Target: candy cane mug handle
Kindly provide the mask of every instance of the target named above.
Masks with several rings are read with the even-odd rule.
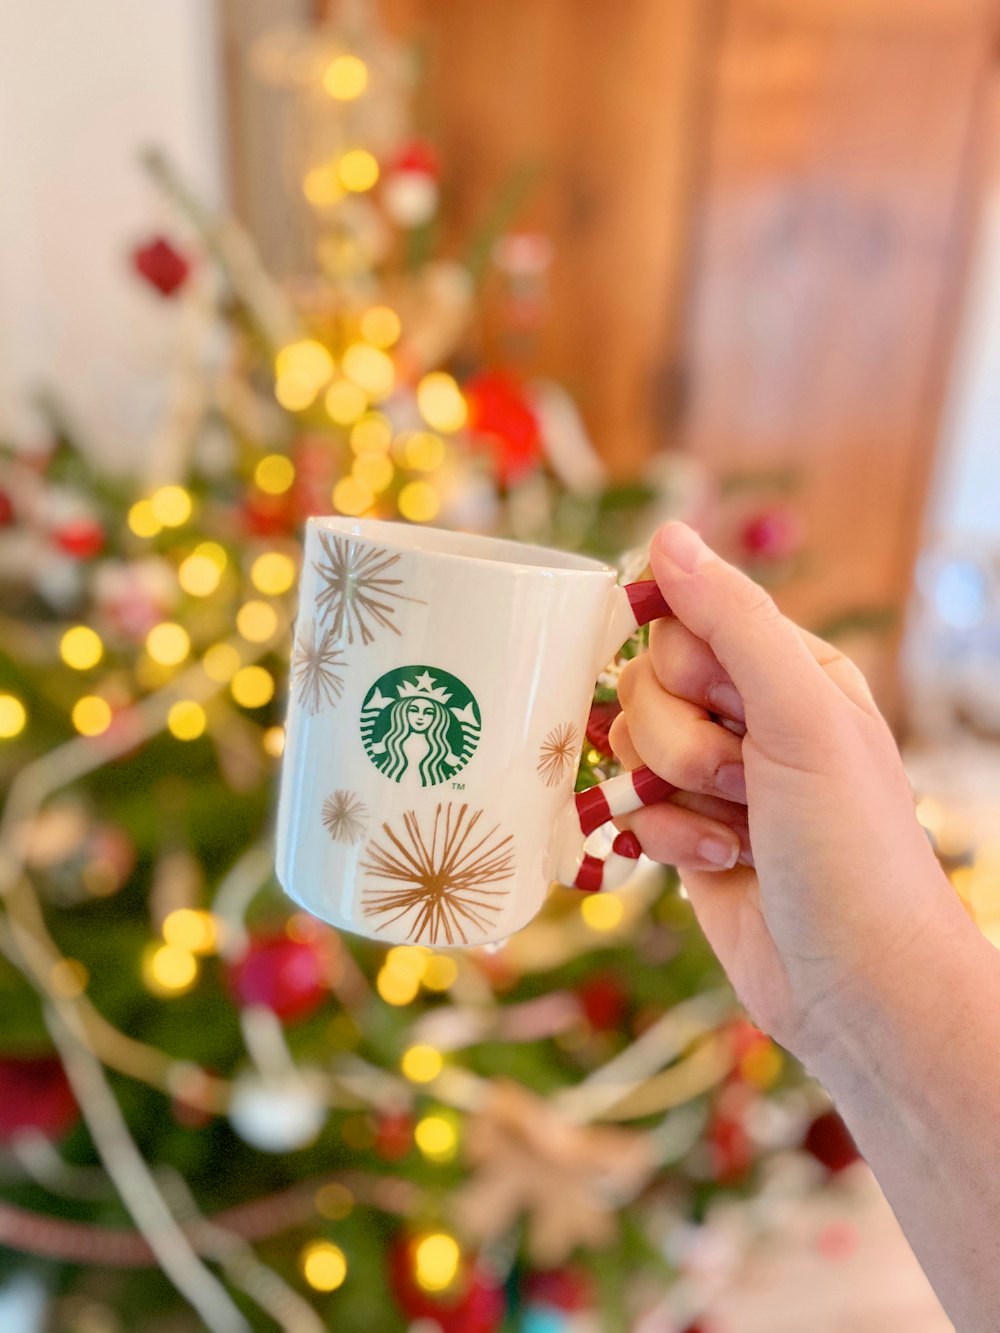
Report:
[[[556,877],[559,882],[588,893],[617,887],[631,875],[642,849],[635,834],[627,831],[617,834],[609,854],[603,858],[586,852],[585,840],[593,832],[616,816],[626,814],[663,800],[678,789],[644,767],[620,774],[596,786],[576,794],[557,832],[558,847]],[[622,597],[621,616],[615,620],[613,633],[622,631],[615,646],[625,641],[639,627],[672,613],[655,580],[641,580],[615,590]]]

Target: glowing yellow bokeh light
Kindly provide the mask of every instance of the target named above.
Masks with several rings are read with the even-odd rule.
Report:
[[[327,382],[333,374],[334,364],[332,356],[323,344],[314,339],[300,339],[281,348],[276,355],[275,368],[276,378],[281,379],[290,376],[313,384],[317,389]]]
[[[165,942],[169,945],[197,954],[207,954],[214,951],[218,942],[218,932],[216,919],[210,911],[186,908],[181,908],[170,912],[163,921],[162,934]]]
[[[461,429],[467,421],[467,405],[455,378],[445,372],[431,372],[420,380],[417,387],[417,404],[422,417],[432,429],[450,433]]]
[[[368,150],[359,148],[350,150],[341,157],[337,165],[337,172],[340,183],[345,190],[359,193],[369,190],[377,183],[379,176],[379,168],[376,158]]]
[[[367,66],[363,60],[353,54],[344,54],[334,58],[327,67],[323,76],[323,89],[332,97],[339,100],[352,100],[362,95],[368,85],[369,75]]]
[[[171,705],[167,715],[167,728],[177,740],[188,741],[199,738],[205,732],[207,721],[204,708],[197,702],[190,700],[180,700]]]
[[[409,469],[431,472],[440,467],[444,461],[446,452],[445,444],[439,435],[426,431],[414,432],[407,438],[403,452],[403,461]]]
[[[780,1076],[784,1063],[782,1053],[774,1043],[767,1039],[763,1039],[752,1044],[743,1055],[739,1064],[739,1071],[744,1080],[753,1086],[764,1090],[772,1086]]]
[[[332,492],[332,502],[336,509],[343,514],[352,516],[364,513],[374,502],[374,491],[368,484],[352,475],[339,480]]]
[[[385,352],[366,343],[361,342],[351,344],[345,349],[342,360],[343,373],[364,391],[370,399],[378,401],[392,394],[395,380],[395,368],[391,357]]]
[[[224,547],[216,541],[205,541],[199,543],[191,554],[210,560],[220,571],[225,570],[228,562],[228,556]]]
[[[273,678],[266,669],[258,665],[249,665],[238,670],[231,681],[230,688],[233,697],[237,703],[246,708],[258,708],[264,706],[273,698],[275,687]]]
[[[458,965],[451,956],[443,954],[433,954],[427,960],[422,979],[423,986],[430,991],[442,992],[449,989],[458,978]]]
[[[453,1282],[458,1272],[461,1256],[460,1246],[453,1237],[445,1233],[433,1233],[418,1240],[413,1250],[415,1279],[420,1287],[429,1292],[443,1291]]]
[[[413,522],[428,522],[436,517],[440,509],[440,498],[438,492],[428,481],[413,481],[404,486],[400,492],[397,503],[401,516]]]
[[[210,679],[218,683],[228,683],[239,670],[242,664],[242,659],[236,647],[228,643],[219,643],[211,646],[205,653],[202,662],[203,668]]]
[[[27,714],[24,704],[14,695],[3,692],[0,696],[0,739],[10,739],[20,734],[27,722]]]
[[[75,670],[86,670],[96,665],[102,658],[104,649],[102,641],[98,634],[88,626],[78,625],[67,630],[63,635],[60,642],[60,655],[66,664]]]
[[[352,467],[352,476],[376,494],[386,489],[391,483],[395,474],[395,469],[392,462],[384,453],[369,452],[358,457]]]
[[[317,209],[332,208],[344,198],[346,193],[339,180],[337,164],[333,162],[318,165],[308,170],[302,181],[302,190],[307,201]]]
[[[276,631],[278,622],[277,613],[272,605],[256,599],[244,603],[238,610],[236,616],[236,626],[240,635],[250,643],[263,643],[272,637]]]
[[[372,307],[363,314],[360,323],[361,332],[366,341],[377,347],[385,349],[395,344],[399,339],[402,327],[400,318],[396,311],[389,307],[383,305]]]
[[[180,564],[177,573],[178,581],[182,589],[191,596],[206,597],[215,592],[221,579],[221,570],[211,559],[204,555],[193,553]]]
[[[389,948],[385,958],[384,965],[386,969],[403,974],[408,974],[414,977],[419,981],[423,976],[428,956],[427,950],[421,946],[402,945]]]
[[[104,733],[110,725],[112,718],[112,710],[107,701],[99,696],[89,695],[80,698],[73,707],[71,717],[74,726],[81,735],[88,737],[95,737]]]
[[[326,411],[335,423],[346,426],[351,425],[359,420],[368,408],[368,397],[358,385],[348,380],[339,380],[334,382],[327,391],[324,400]]]
[[[414,1128],[414,1140],[422,1154],[431,1160],[441,1162],[451,1160],[457,1151],[458,1137],[454,1125],[447,1119],[442,1116],[430,1115],[419,1120]]]
[[[580,907],[582,917],[586,925],[591,929],[598,932],[612,931],[619,925],[623,917],[624,909],[621,898],[612,893],[602,892],[588,895],[584,898]]]
[[[310,382],[290,375],[279,378],[275,385],[275,396],[279,404],[289,412],[296,412],[303,411],[310,407],[316,399],[318,388]]]
[[[288,491],[295,481],[295,467],[291,460],[284,454],[269,454],[259,461],[254,472],[254,481],[259,489],[270,495],[280,495]]]
[[[146,650],[154,662],[166,666],[173,666],[182,662],[187,656],[190,650],[190,640],[186,630],[180,625],[174,622],[161,622],[150,630],[146,638]]]
[[[352,450],[358,455],[369,452],[385,452],[392,442],[392,425],[382,413],[372,412],[365,415],[352,427],[350,439]]]
[[[144,538],[156,537],[162,530],[162,524],[156,516],[151,503],[147,498],[136,502],[128,509],[127,522],[130,529],[136,536]]]
[[[417,1044],[408,1048],[402,1056],[400,1067],[405,1077],[415,1083],[431,1083],[440,1073],[444,1064],[441,1052],[432,1046],[424,1044]]]
[[[415,999],[419,989],[419,979],[407,973],[383,967],[376,976],[376,989],[381,998],[388,1004],[399,1007],[405,1006]]]
[[[198,963],[191,951],[169,944],[163,944],[148,950],[143,958],[143,977],[147,988],[159,995],[176,995],[191,988],[198,976]]]
[[[300,1263],[303,1275],[307,1283],[315,1290],[325,1292],[334,1291],[342,1285],[347,1275],[347,1262],[344,1253],[337,1245],[327,1241],[312,1241],[304,1248],[300,1257]]]
[[[284,751],[285,739],[284,727],[280,725],[274,725],[264,730],[262,737],[262,745],[265,752],[273,758],[280,758]]]
[[[150,498],[150,504],[156,520],[164,527],[178,527],[186,523],[191,516],[193,505],[191,496],[187,490],[178,485],[167,485],[156,490]]]
[[[252,564],[250,573],[251,581],[258,590],[267,595],[276,596],[286,592],[294,582],[296,574],[296,566],[294,561],[286,552],[270,551],[259,555]]]

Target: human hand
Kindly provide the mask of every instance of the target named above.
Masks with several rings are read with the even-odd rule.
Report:
[[[644,764],[681,790],[668,801],[618,820],[636,832],[647,855],[679,867],[697,917],[745,1007],[759,1025],[804,1060],[823,1042],[828,1028],[856,1015],[858,993],[893,985],[919,939],[968,925],[921,829],[897,748],[860,672],[843,654],[785,619],[762,588],[714,554],[685,524],[669,524],[655,535],[651,552],[652,573],[676,617],[652,624],[649,651],[625,666],[618,688],[623,710],[610,732],[615,753],[628,769]]]

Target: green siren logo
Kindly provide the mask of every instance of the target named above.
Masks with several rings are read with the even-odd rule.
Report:
[[[441,669],[416,664],[387,672],[375,682],[362,705],[361,736],[366,752],[381,772],[397,783],[433,786],[448,780],[465,767],[477,748],[481,732],[481,714],[473,694],[458,678]]]

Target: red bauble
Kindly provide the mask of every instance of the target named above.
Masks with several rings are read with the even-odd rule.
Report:
[[[744,1121],[740,1115],[716,1110],[705,1133],[710,1152],[713,1178],[721,1186],[736,1185],[746,1177],[753,1163],[753,1146]]]
[[[389,1278],[394,1297],[405,1315],[411,1320],[422,1319],[435,1320],[443,1333],[497,1333],[505,1318],[506,1304],[503,1290],[495,1278],[474,1262],[468,1260],[451,1291],[439,1294],[427,1293],[414,1280],[412,1241],[393,1245],[389,1258]]]
[[[377,1117],[375,1135],[375,1150],[384,1160],[392,1162],[398,1161],[407,1155],[413,1144],[413,1120],[407,1113],[383,1113]]]
[[[413,139],[405,144],[387,165],[387,172],[411,172],[427,176],[436,181],[441,178],[441,163],[438,153],[428,141],[420,139]]]
[[[790,559],[799,553],[803,545],[804,532],[801,520],[795,513],[783,507],[774,507],[757,514],[746,523],[741,534],[742,547],[751,560],[774,562]]]
[[[327,996],[332,944],[327,931],[305,939],[293,939],[283,932],[254,937],[244,955],[228,969],[228,984],[235,998],[242,1005],[261,1005],[271,1009],[283,1021],[295,1021],[313,1012]]]
[[[596,1031],[611,1031],[621,1026],[629,1005],[628,993],[618,977],[610,973],[604,973],[587,979],[576,991],[588,1023]]]
[[[595,1303],[595,1292],[593,1279],[584,1269],[568,1267],[559,1269],[530,1273],[525,1282],[525,1297],[527,1303],[546,1306],[568,1312],[578,1312],[592,1309]]]
[[[6,1055],[0,1058],[0,1143],[7,1145],[21,1132],[36,1131],[53,1140],[60,1138],[77,1123],[79,1116],[77,1105],[61,1062],[55,1055],[33,1056]]]
[[[474,442],[492,454],[498,478],[502,485],[512,485],[536,467],[542,456],[540,423],[519,382],[508,374],[496,371],[486,371],[472,377],[462,386],[468,407],[468,427]]]
[[[819,1115],[809,1126],[802,1147],[833,1174],[837,1174],[862,1158],[846,1125],[838,1113],[832,1110]]]
[[[285,535],[295,526],[289,495],[273,496],[261,493],[248,496],[241,506],[240,515],[242,526],[248,536],[264,538]]]
[[[592,705],[586,728],[586,738],[590,746],[609,758],[613,753],[609,737],[611,727],[615,719],[622,712],[622,705],[616,700],[605,702],[597,702]]]
[[[88,517],[81,517],[70,520],[53,530],[52,535],[55,544],[65,553],[77,560],[88,560],[99,554],[105,544],[106,537],[102,525],[95,519]]]
[[[14,520],[14,510],[13,503],[9,494],[6,490],[0,489],[0,527],[9,525]]]
[[[184,283],[190,271],[190,262],[163,237],[157,237],[133,251],[132,260],[135,270],[165,297],[171,297]]]

